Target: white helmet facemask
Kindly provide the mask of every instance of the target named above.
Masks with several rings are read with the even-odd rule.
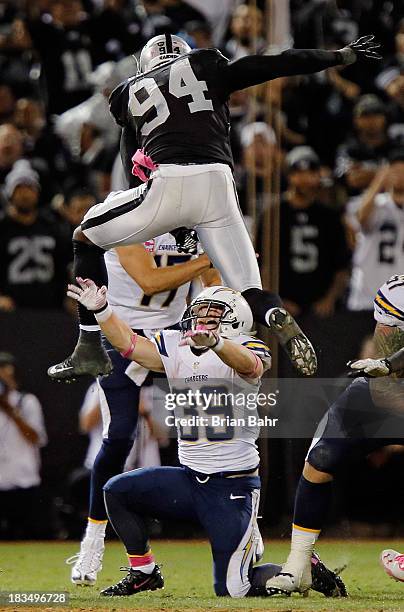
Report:
[[[201,307],[204,306],[202,318],[206,319],[212,316],[212,327],[215,320],[218,322],[217,332],[224,337],[231,338],[239,335],[243,333],[250,334],[253,323],[253,318],[251,310],[248,304],[239,292],[233,290],[227,287],[220,286],[210,287],[201,292],[191,303],[185,312],[180,323],[181,329],[184,332],[191,330],[195,330],[198,323],[198,319],[201,315]]]

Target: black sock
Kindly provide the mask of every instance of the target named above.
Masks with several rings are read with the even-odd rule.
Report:
[[[107,520],[107,515],[104,502],[103,487],[110,478],[123,472],[124,464],[133,444],[133,440],[129,439],[104,439],[97,455],[91,472],[91,476],[89,518],[96,520]]]
[[[282,306],[281,298],[276,294],[256,288],[250,288],[241,293],[248,303],[252,311],[254,319],[257,323],[268,326],[268,322],[266,320],[266,315],[269,309]]]
[[[89,278],[99,286],[108,285],[108,277],[104,257],[105,251],[98,246],[77,240],[73,240],[74,264],[73,268],[74,274],[74,280],[76,277]],[[93,313],[89,311],[82,305],[78,302],[78,313],[80,325],[93,326],[98,324]]]
[[[129,555],[143,555],[149,550],[148,531],[144,519],[127,506],[126,495],[122,493],[114,493],[108,489],[104,491],[105,504],[107,511],[108,517],[116,533],[123,543]]]
[[[332,481],[325,483],[313,483],[309,481],[302,475],[299,482],[296,493],[293,523],[295,526],[317,531],[321,531],[326,518],[332,495]]]

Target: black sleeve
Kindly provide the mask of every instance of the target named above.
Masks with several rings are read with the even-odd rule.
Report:
[[[128,112],[129,92],[130,82],[129,80],[122,83],[115,88],[110,95],[109,99],[109,103],[110,111],[118,125],[122,127],[126,126]]]
[[[143,183],[140,179],[132,174],[132,166],[133,168],[132,158],[139,146],[134,129],[130,126],[126,126],[122,129],[120,143],[120,151],[121,159],[124,170],[125,176],[128,182],[129,188],[136,187]]]
[[[278,55],[257,55],[247,56],[228,63],[222,61],[218,67],[220,77],[229,93],[281,77],[314,73],[343,63],[340,51],[332,51],[312,49],[289,49]]]

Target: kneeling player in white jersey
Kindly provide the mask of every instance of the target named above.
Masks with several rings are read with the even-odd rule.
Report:
[[[375,347],[380,359],[368,359],[348,362],[354,376],[359,376],[334,402],[321,422],[310,447],[302,475],[296,492],[292,536],[291,551],[280,573],[268,581],[267,587],[272,595],[306,591],[311,585],[310,559],[313,549],[325,521],[332,493],[332,482],[340,468],[351,464],[381,447],[404,442],[404,403],[403,396],[404,351],[404,277],[396,275],[390,278],[379,290],[374,301],[374,317],[377,323],[374,335]],[[336,591],[335,595],[344,594]]]
[[[205,423],[194,425],[189,436],[178,425],[178,438],[180,467],[161,467],[135,470],[112,478],[104,487],[108,516],[115,530],[125,545],[130,565],[127,576],[117,584],[102,591],[103,596],[131,595],[141,591],[162,588],[164,582],[150,549],[145,519],[149,517],[198,521],[205,528],[212,547],[215,593],[220,596],[242,597],[248,595],[266,595],[265,584],[268,578],[279,571],[279,566],[268,564],[253,568],[253,563],[262,555],[263,547],[257,524],[260,483],[258,475],[259,456],[255,442],[260,429],[251,424],[244,413],[245,424],[241,424],[240,433],[227,435],[215,432],[213,426]],[[95,313],[105,337],[126,357],[156,372],[166,372],[170,385],[179,384],[203,395],[206,388],[220,380],[228,394],[237,387],[255,398],[259,389],[261,376],[271,363],[270,351],[264,343],[250,336],[253,319],[249,305],[239,293],[226,287],[212,287],[204,290],[191,304],[181,321],[182,331],[162,331],[152,340],[140,337],[115,315],[106,301],[106,287],[98,289],[92,281],[77,279],[80,287],[70,285],[68,294]],[[209,414],[202,398],[201,414]],[[195,417],[196,407],[186,406],[185,415],[190,409]],[[220,406],[228,412],[232,405]]]
[[[158,330],[169,327],[177,327],[185,308],[191,280],[200,276],[205,285],[221,282],[217,271],[210,268],[210,261],[205,254],[196,257],[178,252],[174,237],[167,233],[143,244],[109,250],[105,257],[109,278],[108,299],[121,319],[136,333],[148,337]],[[140,388],[149,372],[121,355],[104,338],[104,345],[114,366],[112,374],[98,379],[103,426],[103,441],[92,468],[89,507],[89,515],[86,532],[81,544],[80,552],[66,561],[72,565],[71,580],[75,585],[93,585],[102,566],[107,518],[103,494],[103,486],[111,477],[121,473],[136,436]]]

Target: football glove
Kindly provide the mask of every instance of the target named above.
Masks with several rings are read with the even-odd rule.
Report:
[[[94,311],[98,311],[104,308],[107,303],[107,287],[103,285],[100,289],[91,279],[83,279],[80,277],[76,277],[76,280],[79,286],[69,284],[68,287],[67,296],[81,303],[87,310]]]
[[[357,377],[361,376],[372,377],[381,377],[390,375],[392,372],[392,367],[390,361],[386,358],[382,359],[366,359],[354,361],[350,361],[346,364],[352,371],[348,373],[350,377]]]
[[[176,246],[179,253],[183,253],[193,255],[197,254],[198,241],[198,236],[196,231],[185,227],[181,227],[171,231],[170,233],[173,235],[176,240]]]
[[[186,332],[183,337],[179,343],[179,346],[185,346],[187,345],[193,348],[207,348],[215,350],[219,350],[223,345],[223,339],[215,331],[204,329],[197,329],[199,330],[190,331]]]
[[[384,58],[375,50],[381,47],[380,45],[375,39],[374,35],[366,35],[352,42],[342,49],[340,49],[342,56],[344,65],[352,64],[360,58],[363,58],[377,60],[381,60]]]

